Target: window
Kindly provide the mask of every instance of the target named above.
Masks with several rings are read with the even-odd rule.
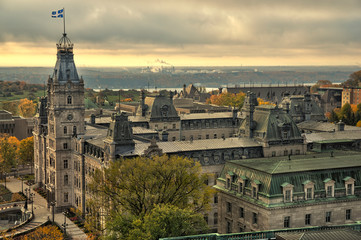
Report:
[[[331,222],[331,212],[326,212],[325,218],[325,222]]]
[[[209,139],[209,134],[207,134],[206,137],[206,139]]]
[[[351,220],[351,209],[346,209],[346,220]]]
[[[232,229],[231,222],[227,221],[227,233],[231,233],[232,231]]]
[[[307,200],[310,199],[312,199],[312,188],[307,188],[306,191],[306,196]]]
[[[202,136],[200,135],[198,135],[198,140],[202,139]]]
[[[287,201],[287,202],[291,201],[291,190],[286,190],[285,193],[285,201]]]
[[[67,143],[63,143],[63,149],[68,149],[68,147]]]
[[[226,187],[228,190],[231,186],[231,179],[227,177],[227,182]]]
[[[276,156],[276,152],[274,151],[272,151],[272,157],[275,157]]]
[[[252,196],[253,198],[257,198],[257,188],[256,187],[252,187]]]
[[[288,132],[287,131],[283,131],[282,133],[282,137],[283,139],[287,139],[288,137]]]
[[[214,134],[214,139],[218,138],[217,137],[217,134]]]
[[[218,196],[216,195],[214,195],[214,203],[217,204],[218,202]]]
[[[232,204],[229,202],[227,202],[227,207],[226,205],[227,209],[227,213],[230,213],[232,210]]]
[[[258,220],[258,218],[257,213],[254,213],[253,211],[253,215],[252,222],[253,224],[257,224]]]
[[[353,184],[347,184],[347,195],[353,195],[352,190]]]
[[[310,225],[311,223],[311,214],[306,214],[305,217],[305,225]]]
[[[173,124],[173,129],[176,129],[176,124]]]
[[[243,193],[243,182],[239,182],[239,193]]]
[[[75,126],[73,126],[73,134],[76,134],[77,132],[77,127]]]
[[[67,169],[68,167],[68,160],[64,160],[64,169]]]
[[[332,197],[333,195],[333,186],[327,186],[327,194],[326,192],[327,196],[328,197]]]
[[[285,218],[284,216],[284,228],[289,228],[290,226],[290,216],[286,216]]]
[[[172,137],[172,141],[176,141],[176,137]]]
[[[68,192],[64,193],[64,202],[68,202],[68,193],[66,193]]]
[[[72,104],[72,98],[73,97],[69,96],[67,98],[67,104]]]
[[[244,218],[244,208],[242,207],[239,208],[239,215],[240,213],[239,217],[241,218]]]
[[[64,126],[64,134],[67,134],[67,128],[68,127]]]
[[[66,175],[68,174],[64,175],[64,185],[68,185],[68,175]]]
[[[218,213],[214,213],[214,216],[213,221],[214,225],[218,224]]]

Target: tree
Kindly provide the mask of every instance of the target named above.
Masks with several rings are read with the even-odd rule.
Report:
[[[338,115],[334,112],[336,111],[332,110],[329,115],[330,116],[327,116],[329,120],[329,122],[338,122],[339,120]]]
[[[149,214],[145,215],[144,220],[139,219],[135,216],[122,215],[118,215],[115,220],[107,224],[107,228],[110,233],[105,239],[133,239],[156,240],[160,238],[192,235],[207,230],[207,225],[202,214],[200,213],[195,213],[189,209],[181,209],[173,205],[167,205],[156,205]]]
[[[36,105],[32,100],[28,100],[26,97],[25,99],[21,99],[18,106],[19,114],[24,117],[33,117],[35,115],[36,109]]]
[[[16,154],[19,144],[19,140],[15,137],[4,135],[4,136],[0,138],[0,168],[1,174],[5,173],[10,171],[11,167],[15,167],[17,164],[17,154]]]
[[[237,109],[241,109],[243,105],[246,94],[242,92],[240,92],[236,94],[228,93],[223,93],[216,95],[211,95],[211,96],[207,101],[208,104],[213,104],[221,106],[231,106],[237,108]]]
[[[351,117],[352,113],[353,115],[351,105],[349,103],[345,103],[342,107],[340,112],[339,119],[341,119],[345,124],[350,125],[355,125],[351,122],[352,120],[352,115]]]
[[[45,226],[37,228],[36,229],[36,230],[22,237],[21,240],[36,240],[40,239],[45,240],[62,240],[63,238],[63,233],[61,232],[57,226],[51,225],[47,225],[49,226]]]
[[[5,101],[1,103],[1,108],[7,111],[13,113],[11,114],[16,115],[18,110],[18,106],[17,108],[18,102],[12,101]]]
[[[34,158],[34,138],[32,137],[28,137],[28,138],[21,140],[19,144],[18,153],[19,159],[22,164],[30,164],[31,168],[31,173],[32,173]]]
[[[361,82],[361,70],[356,72],[355,72],[350,75],[348,80],[345,81],[342,85],[345,87],[358,87],[360,82]]]
[[[125,216],[135,216],[143,222],[145,217],[159,204],[167,204],[175,206],[181,209],[188,209],[195,213],[200,213],[209,209],[209,200],[214,191],[204,183],[208,176],[201,173],[201,164],[185,157],[162,155],[164,156],[156,156],[152,158],[140,157],[112,162],[104,171],[96,170],[89,185],[89,189],[93,194],[91,202],[89,201],[88,208],[93,211],[93,217],[97,217],[100,209],[104,210],[108,217],[107,222],[111,222],[120,215]],[[89,225],[93,220],[93,226],[96,230],[96,222],[91,216],[87,221]],[[109,216],[107,212],[113,212]],[[98,215],[104,215],[103,212]]]

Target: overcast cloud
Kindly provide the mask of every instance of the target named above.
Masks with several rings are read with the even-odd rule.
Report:
[[[54,48],[54,44],[60,37],[63,30],[62,20],[50,18],[51,11],[65,7],[67,32],[69,37],[79,48],[89,52],[95,51],[99,54],[108,55],[124,54],[137,56],[148,55],[174,58],[178,55],[201,58],[212,58],[279,59],[274,61],[275,65],[288,64],[280,59],[293,59],[292,63],[297,64],[297,58],[300,58],[299,64],[304,65],[306,57],[325,59],[340,56],[338,65],[349,64],[358,64],[361,46],[361,1],[357,0],[336,1],[332,0],[313,0],[291,1],[272,0],[246,1],[238,0],[232,1],[208,0],[180,1],[162,0],[158,1],[142,0],[125,1],[117,0],[67,0],[63,1],[27,0],[0,0],[0,44],[5,45],[11,43],[13,47],[24,46],[30,48]],[[0,59],[2,51],[12,51],[0,47]],[[321,62],[317,65],[327,65]],[[332,63],[338,64],[335,59]],[[247,61],[241,64],[247,65]]]

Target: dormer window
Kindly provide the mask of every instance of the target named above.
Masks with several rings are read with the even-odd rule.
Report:
[[[334,187],[335,181],[329,178],[328,178],[324,180],[325,185],[326,197],[334,197]]]
[[[67,98],[67,104],[72,104],[72,98],[73,97],[69,96]]]
[[[236,192],[236,189],[232,189],[232,183],[235,182],[236,177],[232,171],[229,171],[226,175],[226,188],[231,190],[235,190]]]
[[[293,187],[295,186],[287,182],[286,182],[281,185],[283,188],[284,202],[292,202],[293,198]]]
[[[259,186],[261,183],[261,182],[257,180],[253,180],[251,184],[252,188],[252,198],[258,199]]]
[[[238,192],[242,194],[244,193],[244,191],[246,180],[247,178],[244,176],[240,176],[238,180]]]
[[[310,200],[314,199],[314,183],[308,180],[304,182],[303,183],[304,186],[305,200]]]
[[[346,193],[347,196],[354,195],[354,186],[355,180],[354,178],[347,176],[349,177],[344,178],[343,180],[345,181],[345,185]]]

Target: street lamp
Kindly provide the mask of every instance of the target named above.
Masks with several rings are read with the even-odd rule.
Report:
[[[31,200],[30,198],[32,205],[32,214],[34,214],[34,207],[33,209],[34,201],[35,193],[30,193],[30,196]]]
[[[56,201],[55,200],[51,202],[50,203],[50,204],[52,208],[52,221],[54,224],[54,220],[55,210],[54,212]]]
[[[64,223],[62,224],[64,231],[64,235],[66,235],[66,228],[68,225],[66,222],[66,216],[67,212],[65,211],[63,212],[64,216]]]

